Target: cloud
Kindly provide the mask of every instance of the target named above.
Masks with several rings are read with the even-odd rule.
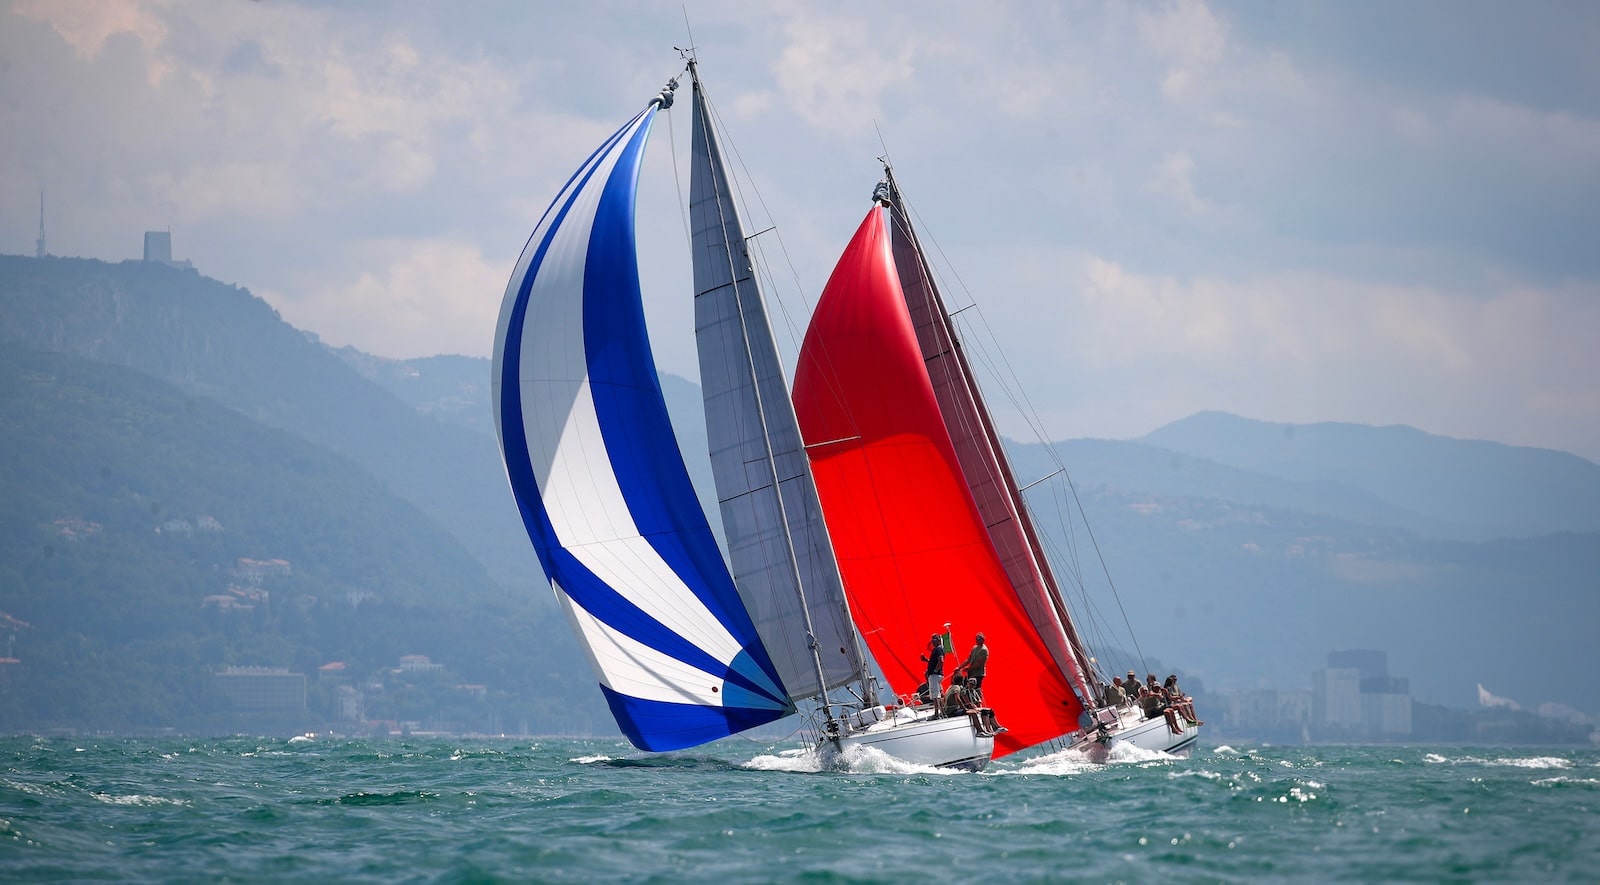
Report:
[[[492,294],[504,290],[512,258],[487,259],[477,244],[439,240],[369,241],[356,248],[360,257],[353,277],[330,284],[313,278],[291,291],[264,291],[260,293],[291,325],[310,330],[343,330],[323,333],[321,337],[333,346],[352,345],[361,350],[402,359],[447,353],[481,356],[491,345],[500,303]]]
[[[1600,325],[1600,285],[1508,286],[1473,299],[1425,286],[1407,286],[1324,273],[1274,273],[1233,278],[1147,275],[1095,254],[1060,252],[1035,257],[1050,272],[1020,286],[1001,306],[982,304],[998,349],[1028,377],[1073,379],[1046,424],[1059,435],[1090,424],[1102,435],[1135,436],[1204,408],[1219,409],[1266,420],[1309,422],[1330,420],[1409,424],[1437,433],[1583,451],[1594,444],[1591,416],[1600,414],[1600,396],[1590,380],[1600,376],[1600,355],[1587,340]],[[979,348],[992,333],[968,334]]]
[[[1274,10],[1190,0],[1035,7],[940,2],[862,12],[843,0],[790,9],[708,0],[693,24],[708,82],[731,131],[752,230],[779,225],[756,244],[776,262],[772,277],[801,290],[774,322],[797,326],[863,211],[885,140],[929,238],[949,252],[1029,378],[1064,378],[1036,402],[1063,434],[1130,436],[1207,407],[1268,419],[1410,423],[1435,432],[1566,448],[1600,459],[1600,368],[1590,350],[1600,297],[1600,80],[1589,46],[1600,18],[1423,4],[1380,16],[1314,1]],[[522,240],[570,170],[677,69],[681,10],[640,8],[616,1],[536,7],[493,0],[460,8],[186,1],[15,2],[0,8],[0,206],[0,242],[7,251],[32,251],[40,187],[46,190],[53,252],[116,259],[138,254],[139,232],[172,224],[178,251],[207,274],[268,293],[286,317],[327,339],[392,357],[450,350],[484,354],[486,325]],[[683,255],[687,101],[659,120],[639,197],[646,293],[670,303],[689,272]],[[663,310],[672,333],[656,351],[672,372],[693,372],[688,318]]]
[[[167,171],[153,175],[147,189],[152,192],[163,194],[183,222],[200,223],[220,218],[235,218],[242,215],[263,218],[286,219],[305,209],[311,199],[287,164],[275,162],[233,162],[200,166],[183,171],[176,176]]]
[[[792,18],[783,28],[787,43],[773,63],[774,77],[789,106],[814,126],[850,132],[868,130],[873,120],[884,116],[880,104],[883,93],[911,80],[915,73],[910,45],[899,41],[875,39],[880,33],[867,18],[808,16]]]
[[[1205,202],[1197,196],[1193,182],[1194,160],[1185,150],[1171,153],[1155,168],[1153,177],[1147,186],[1150,191],[1168,196],[1191,213],[1200,212],[1206,208]]]
[[[1226,25],[1200,0],[1177,0],[1166,4],[1158,11],[1140,10],[1137,16],[1138,30],[1143,41],[1167,66],[1167,72],[1162,84],[1162,92],[1169,100],[1178,101],[1184,99],[1194,86],[1196,80],[1204,76],[1223,58],[1228,40]]]
[[[108,40],[117,35],[130,34],[148,50],[157,48],[166,40],[168,28],[150,9],[135,0],[16,0],[12,11],[25,18],[47,22],[73,50],[80,59],[91,60],[99,55]]]

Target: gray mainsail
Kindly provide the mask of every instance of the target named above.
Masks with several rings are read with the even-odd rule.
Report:
[[[863,679],[866,669],[854,632],[775,343],[699,80],[690,62],[693,89],[690,218],[693,256],[697,344],[711,463],[735,584],[792,699],[813,698],[832,688]]]
[[[886,164],[887,203],[891,208],[894,256],[904,297],[945,422],[971,493],[1014,590],[1060,670],[1087,704],[1095,699],[1092,670],[1015,479],[999,435],[983,399],[910,220],[892,172]]]

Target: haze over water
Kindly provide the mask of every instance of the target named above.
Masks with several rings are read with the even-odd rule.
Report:
[[[956,774],[901,765],[883,757],[854,759],[849,772],[825,771],[797,748],[733,739],[693,752],[649,756],[613,740],[132,739],[7,737],[0,740],[0,872],[7,880],[172,879],[399,881],[892,881],[923,875],[1027,881],[1432,880],[1592,881],[1600,864],[1600,750],[1418,746],[1201,748],[1188,761],[1153,755],[1115,757],[1102,764],[1033,752],[1003,759],[981,774]]]

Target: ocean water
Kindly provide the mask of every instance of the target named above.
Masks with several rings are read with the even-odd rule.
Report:
[[[713,882],[1084,881],[1600,881],[1600,749],[1462,747],[1200,747],[1188,760],[1135,752],[1099,762],[1035,751],[998,761],[982,774],[962,774],[904,766],[884,757],[852,757],[847,771],[819,770],[816,758],[796,748],[732,739],[694,751],[652,756],[613,740],[0,738],[0,881]]]

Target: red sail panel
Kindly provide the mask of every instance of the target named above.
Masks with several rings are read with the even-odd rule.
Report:
[[[923,682],[921,652],[947,621],[954,626],[958,660],[964,659],[976,632],[984,632],[992,655],[982,691],[1007,731],[996,738],[997,757],[1077,730],[1080,708],[1070,687],[1017,598],[970,495],[939,408],[901,292],[883,212],[875,207],[860,226],[823,291],[802,346],[794,387],[796,409],[856,625],[897,694],[910,694]]]

